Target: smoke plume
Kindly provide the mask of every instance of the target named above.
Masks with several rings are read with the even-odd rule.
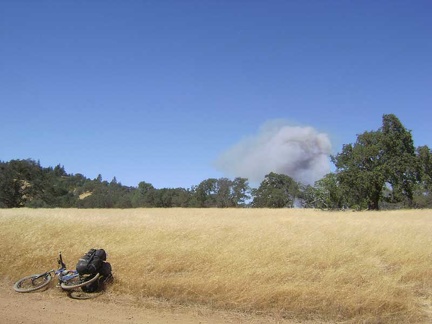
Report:
[[[248,178],[251,183],[260,183],[268,173],[273,172],[287,175],[304,184],[311,184],[320,179],[330,171],[330,165],[329,156],[331,152],[331,143],[327,134],[317,132],[313,127],[290,126],[274,120],[263,125],[257,135],[245,138],[222,154],[216,162],[216,167],[226,175],[232,177],[241,177]]]

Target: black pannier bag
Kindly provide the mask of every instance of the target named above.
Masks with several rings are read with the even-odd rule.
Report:
[[[106,285],[112,283],[113,281],[112,270],[111,266],[109,262],[103,262],[103,264],[100,270],[99,269],[100,278],[93,282],[88,285],[81,287],[82,291],[86,292],[87,293],[92,293],[100,291],[105,289]],[[90,276],[93,277],[94,275]]]
[[[103,280],[105,280],[110,279],[110,278],[112,275],[112,268],[110,263],[108,262],[104,262],[102,266],[99,271],[100,275],[103,276]]]
[[[85,255],[80,258],[76,266],[76,270],[80,275],[85,274],[95,274],[99,272],[103,265],[106,260],[106,254],[105,250],[101,249],[90,249]]]

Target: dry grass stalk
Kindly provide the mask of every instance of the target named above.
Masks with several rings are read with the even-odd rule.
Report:
[[[2,236],[0,243],[0,275],[11,280],[55,266],[56,254],[61,250],[69,266],[73,267],[78,259],[89,247],[101,247],[106,249],[117,280],[111,289],[114,295],[132,295],[138,305],[150,298],[160,298],[177,304],[204,305],[214,308],[278,315],[293,319],[356,323],[419,323],[428,321],[426,304],[430,304],[432,288],[432,211],[408,211],[351,213],[290,209],[136,209],[114,210],[40,209],[16,209],[12,210],[0,210],[0,225]]]

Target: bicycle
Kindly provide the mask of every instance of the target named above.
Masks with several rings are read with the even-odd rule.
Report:
[[[99,273],[86,275],[81,275],[75,270],[68,270],[64,262],[63,261],[61,252],[59,252],[59,257],[58,262],[59,267],[57,270],[53,269],[40,274],[35,274],[22,278],[15,283],[13,287],[16,292],[22,293],[35,291],[46,287],[52,280],[53,276],[57,276],[59,280],[59,286],[64,290],[69,291],[89,285],[98,279],[100,275]]]

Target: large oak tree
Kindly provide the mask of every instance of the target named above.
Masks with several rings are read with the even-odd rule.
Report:
[[[343,146],[342,152],[331,158],[337,168],[336,172],[340,183],[350,200],[350,204],[362,208],[366,207],[371,210],[378,210],[380,201],[385,200],[389,202],[406,202],[408,206],[412,204],[414,187],[419,177],[415,150],[410,130],[406,129],[394,114],[383,115],[381,128],[376,131],[371,131],[358,135],[357,140],[354,144],[348,144]]]

